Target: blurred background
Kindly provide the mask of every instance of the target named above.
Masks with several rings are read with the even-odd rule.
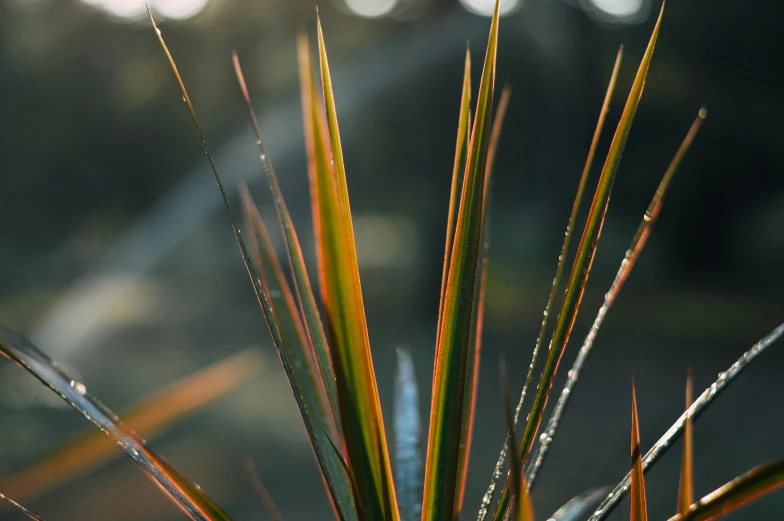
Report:
[[[179,92],[144,13],[144,0],[3,0],[0,4],[0,322],[22,332],[73,372],[114,411],[133,415],[134,405],[171,385],[178,385],[150,428],[151,443],[239,520],[266,518],[243,466],[252,456],[286,519],[331,519],[329,505],[296,409],[244,269],[217,191]],[[681,413],[687,367],[693,368],[697,393],[784,317],[784,130],[782,4],[695,0],[669,3],[646,89],[627,145],[583,306],[563,364],[570,364],[661,176],[703,102],[710,114],[673,183],[648,246],[605,324],[532,497],[540,519],[589,487],[617,483],[628,467],[631,373],[636,375],[643,447],[649,447]],[[319,4],[335,83],[365,300],[383,407],[391,412],[396,346],[411,348],[422,392],[422,417],[427,417],[445,226],[465,44],[470,41],[476,71],[484,55],[492,0],[323,0]],[[496,168],[485,342],[465,519],[473,518],[504,437],[497,373],[499,353],[506,357],[514,390],[519,393],[540,323],[571,204],[617,49],[622,42],[626,52],[599,157],[603,156],[652,27],[658,4],[649,0],[503,0],[498,82],[513,89]],[[240,53],[269,151],[310,260],[313,253],[295,54],[296,32],[315,33],[315,3],[311,0],[148,0],[187,84],[214,154],[237,202],[236,182],[246,180],[274,224],[245,109],[231,66],[230,51]],[[131,461],[108,449],[103,464],[88,450],[60,480],[18,474],[53,455],[92,427],[17,368],[3,361],[0,373],[0,487],[51,521],[78,519],[185,519]],[[696,423],[696,493],[699,497],[755,465],[782,456],[781,381],[784,345],[764,354]],[[680,445],[648,474],[651,518],[666,519],[675,509]],[[784,493],[773,494],[727,519],[778,519],[784,515]],[[229,365],[209,367],[242,351]],[[626,503],[610,519],[625,519]],[[0,509],[2,519],[19,515]]]

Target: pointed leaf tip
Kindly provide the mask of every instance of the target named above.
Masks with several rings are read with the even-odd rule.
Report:
[[[645,488],[640,445],[639,426],[636,395],[634,382],[632,379],[632,418],[631,441],[631,452],[632,468],[630,521],[648,521]]]
[[[677,513],[684,515],[688,512],[690,506],[693,502],[693,450],[692,427],[692,420],[691,416],[687,414],[684,425],[683,440],[683,450],[680,474],[679,490],[677,508]],[[693,401],[693,382],[692,371],[689,369],[687,377],[685,397],[685,405],[687,412]]]

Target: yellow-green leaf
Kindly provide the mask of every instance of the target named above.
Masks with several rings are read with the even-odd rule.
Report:
[[[488,151],[486,177],[483,198],[483,216],[482,251],[479,267],[480,272],[474,295],[476,303],[472,317],[470,346],[472,350],[468,357],[466,371],[466,389],[463,407],[464,420],[462,425],[457,484],[456,512],[461,512],[465,490],[465,485],[469,464],[478,385],[484,315],[485,292],[489,255],[490,236],[489,197],[493,167],[511,91],[510,87],[505,87],[502,92],[493,123]]]
[[[504,359],[500,360],[500,379],[507,432],[507,444],[510,457],[510,475],[513,493],[512,504],[512,514],[511,519],[515,521],[534,521],[532,504],[521,461],[515,449],[517,444],[515,430],[514,414],[511,403]]]
[[[462,179],[461,170],[463,163],[463,152],[465,143],[468,139],[470,123],[471,79],[471,67],[470,50],[467,46],[466,51],[463,82],[459,114],[456,147],[451,183],[446,235],[446,240],[439,306],[439,318],[443,312],[444,301],[449,267],[453,242],[456,214],[458,207],[458,188]],[[440,335],[441,324],[439,320],[437,327],[437,340]]]
[[[554,377],[570,337],[590,271],[610,198],[610,193],[625,144],[640,100],[660,29],[664,8],[663,4],[647,48],[639,67],[620,120],[611,143],[594,196],[585,227],[577,251],[565,294],[550,344],[550,348],[522,437],[520,448],[521,459],[526,462],[541,422],[542,416],[551,390]],[[507,482],[504,488],[494,515],[494,521],[501,521],[505,516],[509,507]]]
[[[646,496],[640,444],[638,416],[635,387],[632,381],[632,416],[631,439],[631,482],[630,521],[648,521],[647,511]]]
[[[322,293],[326,297],[325,304],[329,333],[332,340],[332,354],[337,386],[340,413],[344,434],[345,452],[355,491],[359,519],[386,520],[398,521],[399,517],[383,420],[371,355],[359,274],[344,163],[338,125],[337,115],[322,27],[318,22],[318,36],[321,77],[332,163],[332,170],[320,174],[331,176],[318,182],[319,209],[321,216],[321,251],[324,275]]]
[[[709,521],[722,516],[784,485],[784,459],[776,462],[759,466],[719,488],[692,505],[685,514],[677,514],[668,521]]]
[[[496,3],[479,91],[473,129],[471,133],[454,236],[443,309],[439,318],[440,328],[437,341],[425,477],[422,521],[453,521],[459,461],[460,433],[462,432],[467,362],[470,350],[470,329],[474,306],[475,284],[480,253],[484,198],[484,190],[488,148],[490,139],[498,30],[498,3]]]
[[[293,276],[299,308],[295,305],[292,293],[267,238],[265,251],[269,251],[273,259],[273,268],[283,296],[288,316],[296,317],[295,324],[303,353],[315,363],[310,365],[313,375],[325,392],[329,401],[322,406],[327,413],[327,420],[324,424],[334,435],[339,436],[341,431],[339,419],[337,415],[337,395],[334,373],[331,363],[326,337],[316,303],[298,236],[284,199],[270,158],[265,149],[256,115],[253,108],[237,54],[234,52],[233,59],[236,75],[247,106],[259,149],[261,162],[264,168],[280,224],[289,263]],[[302,338],[302,322],[299,316],[300,310],[304,318],[304,329],[307,333],[307,338]],[[266,236],[266,231],[263,226],[256,230]],[[253,222],[261,223],[260,217]],[[278,311],[285,311],[282,307]]]

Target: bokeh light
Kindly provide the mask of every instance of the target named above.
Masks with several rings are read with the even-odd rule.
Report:
[[[350,11],[359,16],[371,18],[380,17],[389,14],[397,5],[399,0],[345,0],[345,3]]]
[[[643,0],[589,0],[594,8],[607,17],[618,20],[636,18],[642,10],[643,6]]]
[[[468,10],[476,14],[487,16],[491,16],[493,13],[495,5],[495,0],[460,0],[460,3]],[[499,13],[501,16],[509,14],[516,10],[521,4],[521,0],[500,0]]]
[[[156,12],[169,19],[182,20],[190,18],[196,15],[205,8],[209,0],[154,0],[151,4]]]
[[[82,0],[82,2],[102,10],[115,17],[130,20],[138,19],[144,16],[147,4],[153,11],[158,17],[176,20],[184,20],[193,17],[204,9],[210,0]]]

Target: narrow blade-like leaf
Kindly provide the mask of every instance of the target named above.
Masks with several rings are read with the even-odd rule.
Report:
[[[717,380],[712,383],[659,439],[645,455],[642,460],[643,470],[647,471],[677,440],[682,433],[687,417],[695,421],[698,417],[729,384],[756,358],[784,335],[784,324],[783,322],[754,345],[726,370],[719,374]],[[588,521],[600,521],[610,514],[617,505],[628,493],[631,480],[631,473],[629,473],[617,484],[595,511]]]
[[[776,462],[759,466],[728,483],[704,497],[696,503],[692,504],[686,513],[676,515],[668,521],[709,521],[722,516],[784,485],[784,459]]]
[[[599,331],[607,315],[645,245],[650,232],[660,213],[667,188],[683,157],[693,141],[706,116],[704,108],[702,107],[661,180],[655,193],[622,260],[614,280],[604,298],[604,302],[597,313],[592,326],[581,347],[571,369],[568,373],[567,380],[545,428],[547,435],[541,438],[534,456],[530,459],[527,471],[529,484],[532,488],[542,463],[549,449],[561,419],[578,380],[583,366],[593,346]]]
[[[398,369],[395,384],[394,420],[396,465],[396,481],[398,502],[402,521],[417,521],[421,520],[422,476],[421,432],[419,410],[419,395],[412,357],[409,351],[398,347]]]
[[[324,270],[323,293],[326,297],[325,306],[332,343],[332,352],[347,458],[356,494],[356,504],[361,519],[398,521],[399,517],[384,425],[370,349],[366,318],[364,309],[345,171],[336,110],[322,27],[319,20],[318,33],[321,77],[332,163],[331,179],[319,182],[319,206],[324,218],[321,229],[323,245],[321,253]]]
[[[632,381],[632,416],[631,439],[631,476],[632,474],[631,488],[630,521],[648,521],[647,511],[646,495],[641,456],[638,415],[636,397],[635,385]]]
[[[43,521],[43,519],[16,501],[8,497],[4,494],[0,493],[0,500],[2,500],[21,512],[26,516],[34,521]]]
[[[474,306],[474,297],[478,263],[480,256],[486,167],[491,128],[499,13],[497,1],[491,25],[489,40],[478,97],[473,129],[471,133],[447,281],[443,311],[439,319],[441,325],[436,351],[423,502],[423,521],[453,521],[454,514],[459,458],[460,435],[462,431],[467,361],[470,350],[470,329]]]
[[[295,369],[283,344],[282,334],[270,301],[270,297],[257,274],[234,215],[229,199],[205,139],[196,113],[175,62],[164,41],[161,32],[155,23],[149,8],[148,13],[157,37],[179,86],[201,144],[207,158],[220,192],[245,267],[288,379],[292,387],[293,395],[303,418],[306,429],[311,440],[315,440],[326,434],[325,430],[313,424],[307,412],[306,398],[296,384]],[[339,519],[351,521],[350,513],[354,511],[351,496],[346,490],[346,481],[340,478],[340,469],[335,470],[334,458],[329,458],[330,452],[324,451],[322,443],[312,443],[325,479],[330,497]],[[331,474],[332,478],[326,477],[327,468]]]
[[[519,418],[531,383],[543,340],[547,331],[552,308],[554,304],[563,271],[568,255],[576,219],[580,208],[588,175],[602,131],[614,90],[621,61],[623,46],[618,52],[602,105],[587,157],[578,186],[571,213],[568,222],[555,274],[544,312],[539,334],[536,341],[528,371],[521,395],[515,410],[515,426],[519,422]],[[483,521],[488,514],[498,480],[501,478],[503,466],[506,458],[506,445],[500,452],[486,493],[482,500],[479,513],[479,520]],[[529,475],[529,485],[533,486],[533,481]]]
[[[482,251],[479,266],[480,273],[475,290],[474,298],[476,303],[472,317],[470,344],[473,350],[468,356],[466,371],[466,391],[463,407],[464,420],[462,425],[457,482],[457,502],[455,508],[457,512],[461,512],[465,490],[465,485],[470,457],[479,375],[479,370],[484,319],[485,293],[489,257],[490,237],[490,218],[489,214],[490,200],[489,196],[495,157],[511,92],[510,87],[505,87],[502,92],[493,123],[488,151],[487,168],[483,200],[483,216]]]
[[[513,493],[512,504],[512,513],[511,520],[516,521],[534,521],[533,510],[528,488],[523,472],[522,463],[515,449],[517,444],[516,439],[514,420],[514,413],[512,408],[504,359],[500,360],[500,380],[506,424],[507,432],[507,443],[510,456],[510,475]]]
[[[463,81],[459,114],[456,147],[450,191],[450,197],[446,233],[446,240],[439,306],[439,317],[442,315],[452,248],[454,236],[454,230],[459,201],[458,196],[462,178],[463,152],[470,130],[471,72],[470,50],[467,45],[465,60]],[[439,338],[441,325],[440,320],[437,327],[437,339]]]
[[[679,488],[677,507],[677,513],[685,515],[693,502],[693,450],[692,421],[691,417],[687,415],[684,425],[683,438],[683,448],[680,473]],[[687,412],[693,401],[693,381],[691,371],[689,371],[686,387],[686,397],[685,402]]]
[[[16,333],[0,325],[0,352],[9,359],[29,372],[63,399],[114,440],[121,449],[135,462],[144,469],[148,476],[194,521],[230,521],[230,517],[224,512],[198,487],[176,472],[173,467],[146,447],[145,442],[123,426],[114,414],[88,393],[84,385],[73,379],[65,373],[47,356],[34,345]]]
[[[282,194],[272,163],[265,149],[255,111],[253,108],[237,54],[233,58],[236,75],[247,106],[259,149],[261,160],[265,170],[279,220],[289,263],[294,281],[300,309],[304,317],[307,342],[301,342],[303,350],[308,352],[309,359],[311,351],[316,365],[314,374],[323,386],[329,401],[324,407],[328,411],[330,420],[327,424],[333,429],[335,435],[340,434],[340,423],[337,414],[337,394],[327,341],[316,303],[298,236]],[[290,290],[287,283],[281,283],[287,309],[292,316],[296,315]],[[282,282],[286,282],[275,257],[276,275]]]
[[[605,161],[568,281],[567,287],[550,344],[550,348],[522,437],[520,448],[521,459],[526,462],[541,422],[542,417],[552,386],[553,380],[571,333],[590,271],[609,202],[611,189],[642,93],[661,25],[664,8],[663,4],[647,48],[639,67]],[[499,521],[504,518],[509,505],[505,486],[493,519]]]
[[[260,372],[264,364],[256,350],[245,350],[189,376],[183,378],[142,400],[122,415],[128,429],[148,439],[181,417],[224,395]],[[121,454],[113,441],[100,432],[93,431],[88,435],[68,444],[52,456],[10,477],[0,485],[0,490],[21,501],[25,501],[103,464]]]
[[[242,184],[240,188],[243,204],[243,212],[250,250],[253,255],[260,281],[266,292],[270,297],[270,302],[280,329],[283,342],[282,348],[287,349],[289,358],[297,369],[294,374],[300,389],[307,401],[308,413],[314,416],[315,423],[321,425],[334,434],[338,433],[326,391],[326,382],[322,379],[316,356],[309,339],[291,289],[273,247],[267,230],[257,206],[253,200],[246,185]]]

